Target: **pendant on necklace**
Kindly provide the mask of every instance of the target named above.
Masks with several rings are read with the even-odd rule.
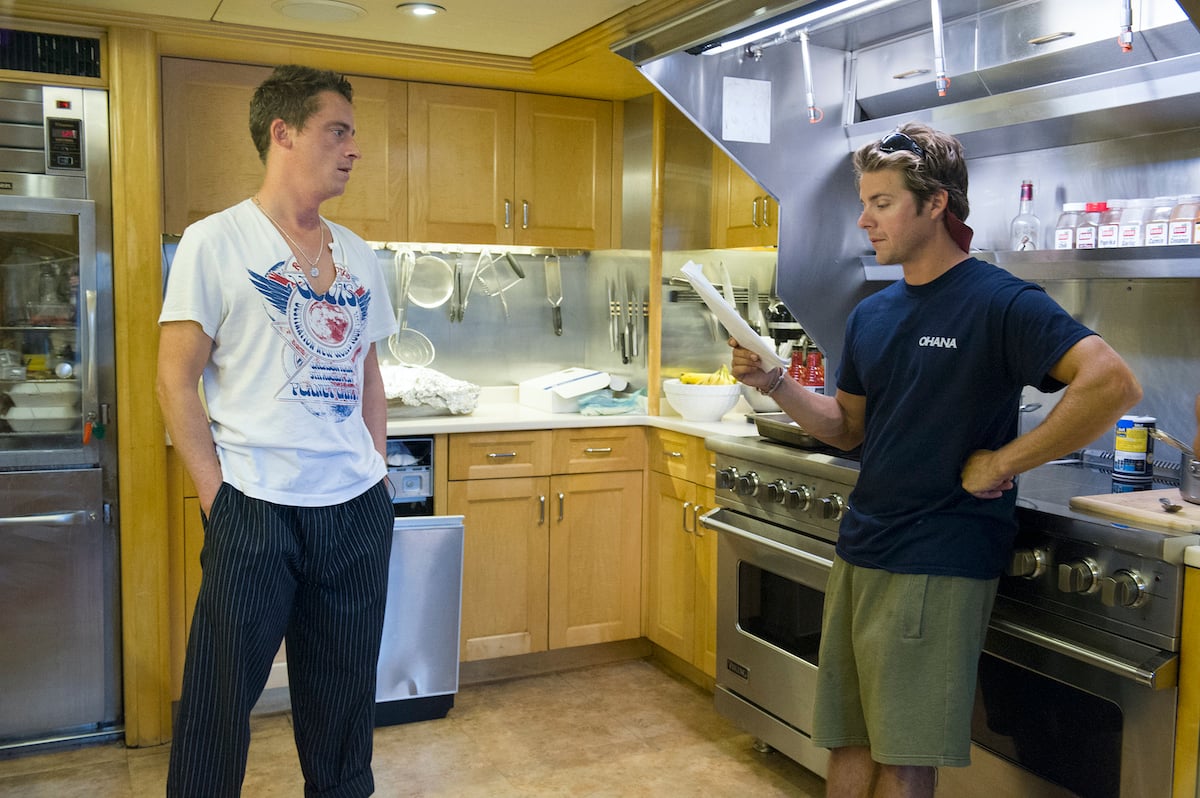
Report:
[[[310,270],[310,276],[314,278],[319,277],[320,272],[318,266],[313,266]]]

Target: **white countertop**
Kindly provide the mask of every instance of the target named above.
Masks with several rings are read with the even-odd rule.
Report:
[[[648,426],[677,431],[701,437],[712,435],[757,436],[756,426],[746,417],[750,410],[743,400],[719,422],[705,423],[687,421],[676,415],[651,416],[646,414],[584,415],[577,413],[551,413],[518,404],[515,388],[483,388],[476,411],[462,415],[422,415],[420,409],[414,411],[394,410],[389,413],[387,432],[390,437],[447,433],[510,431],[540,429],[634,426]]]
[[[1190,546],[1185,549],[1184,561],[1187,566],[1194,567],[1200,567],[1200,546]]]

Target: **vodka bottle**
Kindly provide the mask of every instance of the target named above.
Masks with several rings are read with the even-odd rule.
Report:
[[[1038,250],[1041,239],[1041,221],[1033,212],[1033,185],[1032,180],[1026,179],[1021,184],[1019,211],[1010,224],[1010,234],[1011,248],[1016,251]]]

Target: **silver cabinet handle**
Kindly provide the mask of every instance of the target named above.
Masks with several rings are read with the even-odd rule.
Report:
[[[558,521],[562,523],[564,516],[564,494],[560,492],[557,496],[558,498]]]
[[[516,458],[517,452],[507,452],[501,453],[494,452],[486,454],[489,459]]]
[[[770,220],[770,197],[763,197],[763,213],[762,215],[764,227],[769,227],[771,223]]]
[[[508,230],[511,226],[511,201],[505,198],[504,203],[504,228]]]
[[[538,525],[544,525],[545,521],[546,497],[543,495],[539,495],[539,516]]]
[[[664,453],[667,457],[676,459],[684,457],[683,453],[675,451],[671,452],[666,452]]]
[[[756,228],[760,227],[759,218],[759,197],[754,197],[752,205],[752,225]]]
[[[691,502],[684,502],[682,506],[682,514],[681,525],[684,532],[689,534],[693,533],[693,529],[689,529],[688,524],[688,511],[691,507]]]
[[[1059,31],[1049,34],[1038,36],[1028,39],[1028,43],[1035,46],[1040,46],[1064,39],[1073,37],[1076,33],[1072,31]]]
[[[523,222],[522,229],[528,229],[530,221],[530,206],[527,200],[522,200],[523,212]]]
[[[68,526],[87,521],[93,521],[97,518],[94,512],[79,510],[70,512],[17,516],[0,517],[0,527],[8,527],[29,525],[48,526]]]
[[[693,520],[692,524],[694,532],[698,538],[705,537],[702,528],[702,525],[698,524],[699,516],[703,511],[703,506],[698,503],[693,505],[692,511],[693,515]]]
[[[608,454],[613,452],[612,447],[587,447],[584,451],[585,454]]]

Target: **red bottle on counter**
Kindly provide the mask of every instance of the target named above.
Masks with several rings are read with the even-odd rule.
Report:
[[[803,377],[801,381],[803,385],[811,390],[818,390],[824,388],[825,378],[822,356],[819,351],[809,351],[808,357]]]

